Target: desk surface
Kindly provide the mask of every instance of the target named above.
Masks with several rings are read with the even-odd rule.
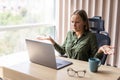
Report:
[[[27,62],[23,62],[15,65],[14,66],[4,67],[3,70],[4,77],[9,79],[12,80],[117,80],[120,76],[120,69],[118,68],[107,66],[103,66],[102,64],[99,68],[97,73],[93,73],[89,71],[89,69],[88,62],[81,61],[72,59],[65,58],[61,58],[72,62],[73,62],[73,64],[64,68],[63,68],[59,70],[57,70],[50,68],[40,65],[29,62],[25,61]],[[67,73],[67,69],[70,67],[76,70],[85,70],[83,69],[87,70],[87,72],[84,78],[73,77],[69,77]]]

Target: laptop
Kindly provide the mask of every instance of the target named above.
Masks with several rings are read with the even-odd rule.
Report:
[[[56,59],[54,50],[54,46],[52,44],[43,42],[37,40],[25,39],[26,40],[26,44],[29,55],[29,58],[31,62],[42,65],[48,67],[52,68],[57,69],[57,70],[69,65],[73,63],[72,62],[60,59]]]

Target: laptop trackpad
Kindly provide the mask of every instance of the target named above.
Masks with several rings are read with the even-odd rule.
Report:
[[[71,64],[72,64],[72,62],[60,59],[56,59],[57,69],[60,69]]]

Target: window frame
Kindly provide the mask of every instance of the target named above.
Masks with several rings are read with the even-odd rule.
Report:
[[[54,13],[54,14],[52,14],[53,15],[53,23],[33,23],[31,24],[31,23],[26,23],[26,24],[19,24],[19,25],[6,25],[6,26],[2,25],[0,26],[0,32],[2,32],[2,31],[22,30],[23,29],[37,28],[37,27],[46,26],[46,27],[54,27],[54,29],[56,29],[56,26],[55,26],[55,12],[56,10],[55,10],[55,5],[56,3],[55,3],[55,0],[52,1],[54,2],[53,8],[54,7],[53,9],[54,9],[52,13]],[[54,34],[54,37],[53,38],[55,38],[55,34]],[[54,32],[55,33],[55,32]]]

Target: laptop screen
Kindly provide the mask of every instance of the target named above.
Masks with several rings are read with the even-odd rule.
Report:
[[[57,66],[56,59],[54,50],[54,46],[51,44],[43,42],[36,40],[34,40],[26,39],[27,49],[28,49],[29,57],[31,62],[39,64],[45,66],[56,69],[59,68],[66,67],[64,66],[72,64],[72,62],[62,60],[62,61],[57,60],[57,62],[62,62],[60,63],[61,65],[60,64],[58,68]]]

